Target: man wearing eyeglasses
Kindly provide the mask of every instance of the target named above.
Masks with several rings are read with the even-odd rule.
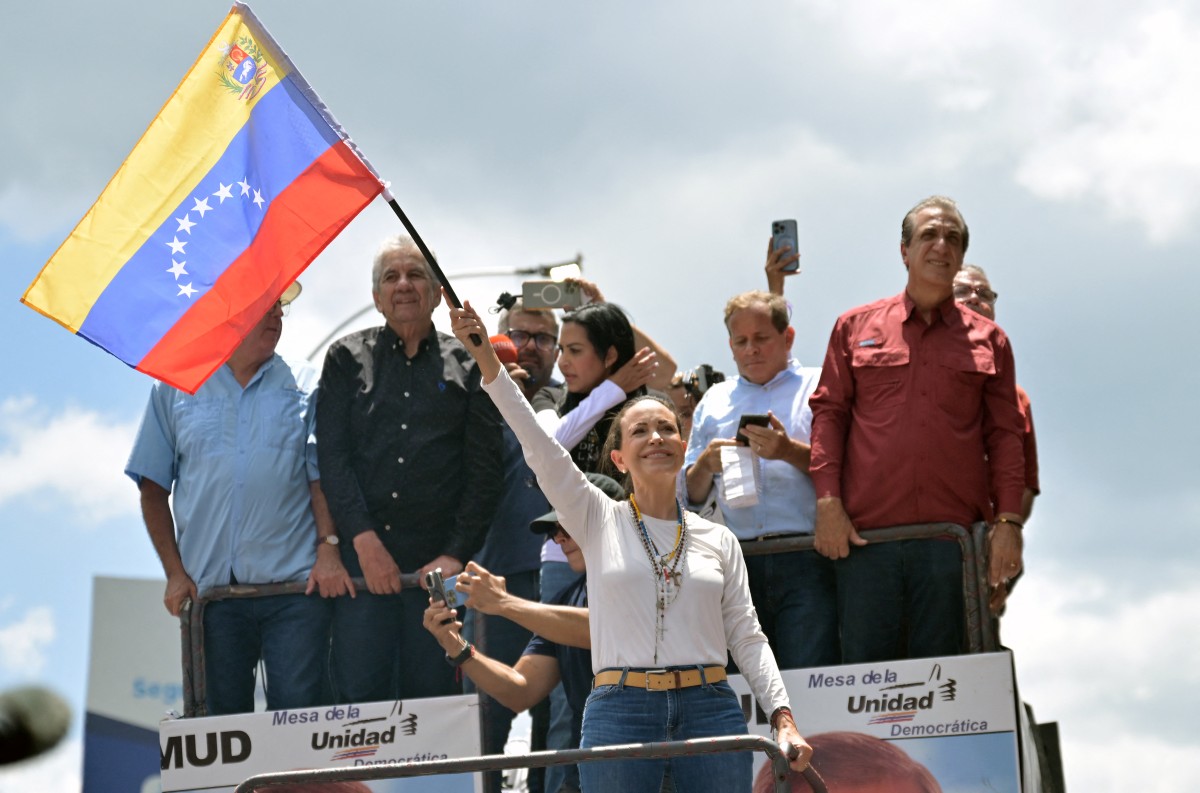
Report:
[[[308,590],[329,597],[355,592],[335,547],[321,542],[336,533],[319,481],[314,436],[316,371],[305,362],[288,362],[275,353],[286,308],[301,291],[297,282],[264,315],[230,357],[193,396],[161,383],[155,384],[125,471],[139,486],[144,520],[167,577],[164,606],[177,616],[184,602],[217,587],[308,581]],[[323,704],[331,608],[328,600],[298,594],[211,601],[203,611],[207,715],[249,712],[254,710],[255,667],[263,661],[268,710],[306,708]],[[168,497],[174,488],[173,510]]]
[[[964,264],[954,280],[954,296],[956,301],[988,319],[995,320],[995,306],[999,295],[992,289],[986,273],[983,268],[973,264]],[[1025,465],[1025,485],[1021,505],[1021,522],[1026,523],[1030,518],[1035,497],[1040,493],[1036,440],[1029,396],[1018,384],[1016,388],[1019,407],[1024,421],[1023,446]],[[994,591],[989,603],[993,613],[1000,613],[1011,586],[998,586]]]

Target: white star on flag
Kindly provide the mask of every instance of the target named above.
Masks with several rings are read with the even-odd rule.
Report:
[[[172,267],[167,269],[167,271],[173,274],[176,280],[183,274],[188,274],[185,268],[186,262],[177,262],[172,259]]]
[[[215,197],[219,197],[220,201],[219,203],[223,204],[223,201],[227,198],[232,198],[231,189],[232,185],[225,185],[221,183],[218,191],[211,195]]]
[[[179,285],[179,292],[176,296],[183,296],[185,295],[190,298],[198,291],[192,287],[192,282],[184,285]]]
[[[253,203],[261,208],[265,201],[261,194],[258,190],[254,190],[254,196]]]
[[[237,182],[241,189],[240,196],[247,196],[249,193],[251,188],[249,183],[244,179],[241,181]]]
[[[167,246],[171,248],[172,255],[179,254],[183,254],[185,250],[186,242],[180,242],[176,235],[171,242],[165,243]]]
[[[181,218],[175,218],[178,224],[177,232],[181,231],[190,234],[191,230],[196,224],[190,220],[190,215],[186,214]]]
[[[212,209],[208,204],[206,196],[203,200],[194,198],[195,205],[192,211],[197,211],[202,219],[204,216],[205,212],[210,211]]]

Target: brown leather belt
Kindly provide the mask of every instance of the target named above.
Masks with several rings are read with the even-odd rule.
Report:
[[[593,687],[619,684],[624,674],[624,686],[650,690],[672,690],[696,686],[706,683],[717,683],[727,679],[725,668],[720,666],[703,667],[703,675],[700,669],[630,671],[626,673],[620,669],[605,670],[595,674]]]

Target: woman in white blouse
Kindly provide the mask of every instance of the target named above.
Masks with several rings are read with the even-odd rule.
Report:
[[[527,461],[547,497],[583,551],[589,569],[589,601],[594,687],[584,714],[582,747],[745,734],[747,726],[737,698],[725,679],[726,654],[730,652],[776,731],[777,740],[799,748],[791,767],[798,771],[807,766],[812,751],[796,729],[779,671],[750,601],[744,562],[736,538],[727,529],[684,511],[676,496],[676,477],[682,466],[684,449],[674,408],[660,398],[645,396],[628,401],[614,422],[606,447],[614,466],[630,480],[630,500],[616,503],[588,482],[566,451],[538,426],[535,415],[488,345],[472,345],[470,335],[488,338],[483,323],[469,304],[450,311],[455,333],[479,364],[486,390],[521,443]],[[668,763],[676,791],[727,793],[751,789],[752,756],[746,752],[670,758],[589,762],[579,766],[584,793],[658,793]]]

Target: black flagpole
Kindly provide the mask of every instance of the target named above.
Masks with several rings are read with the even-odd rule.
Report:
[[[413,225],[395,199],[389,195],[387,201],[429,264],[435,276],[443,287],[451,303],[457,308],[462,308],[462,304],[450,283],[441,269],[432,253],[428,248]],[[473,345],[478,346],[482,345],[482,339],[478,334],[472,333],[469,338]]]

